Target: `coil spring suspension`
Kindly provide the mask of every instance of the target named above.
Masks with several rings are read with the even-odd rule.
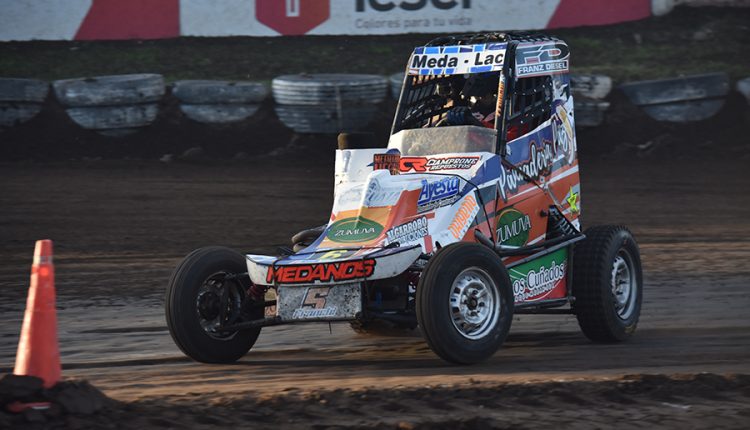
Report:
[[[576,229],[555,206],[550,206],[548,214],[547,236],[547,240],[554,239],[560,237],[571,236],[578,233]]]
[[[247,291],[247,296],[256,302],[264,300],[266,290],[266,286],[251,284]]]

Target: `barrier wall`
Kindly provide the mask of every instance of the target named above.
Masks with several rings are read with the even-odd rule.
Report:
[[[444,33],[520,29],[535,29],[608,24],[645,18],[651,15],[651,0],[346,0],[0,0],[0,40],[84,40],[153,39],[183,36],[247,36],[312,35],[371,35],[417,33]]]

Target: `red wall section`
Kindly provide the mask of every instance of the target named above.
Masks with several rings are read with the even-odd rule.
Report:
[[[155,39],[176,37],[180,36],[179,15],[180,0],[93,0],[93,4],[77,33],[74,39],[79,40],[151,39]]]
[[[586,25],[601,25],[646,18],[651,15],[651,0],[616,0],[612,1],[592,0],[561,0],[547,27],[548,28],[570,27]]]
[[[256,0],[255,4],[256,12],[256,17],[258,21],[271,28],[283,35],[302,35],[329,19],[330,13],[330,1],[310,0],[300,0],[297,4],[298,10],[296,16],[287,16],[287,5],[285,1],[279,0]]]

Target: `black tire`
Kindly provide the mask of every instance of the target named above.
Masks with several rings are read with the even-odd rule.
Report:
[[[275,102],[280,105],[305,105],[318,107],[323,105],[336,106],[337,99],[342,102],[353,102],[371,104],[381,103],[385,98],[388,86],[388,81],[385,77],[377,75],[351,74],[301,74],[299,75],[285,75],[274,78],[272,82],[272,91]]]
[[[165,93],[165,87],[164,78],[157,74],[129,74],[127,75],[101,76],[90,78],[81,78],[53,81],[53,89],[58,100],[63,106],[70,107],[113,106],[160,102]]]
[[[616,342],[625,340],[635,332],[641,309],[643,284],[641,262],[637,243],[630,232],[625,226],[593,226],[585,231],[586,239],[575,246],[573,258],[573,294],[575,298],[573,309],[583,332],[590,340],[598,342]],[[627,277],[630,283],[626,293],[623,286],[623,277]],[[621,270],[623,264],[629,265],[627,271]],[[619,287],[614,286],[616,278]]]
[[[90,130],[105,130],[125,128],[134,128],[145,127],[151,124],[156,118],[158,114],[159,108],[157,104],[137,104],[139,105],[117,106],[87,107],[67,108],[66,112],[71,119],[82,128]]]
[[[189,118],[198,122],[210,124],[228,124],[242,121],[254,115],[259,109],[261,105],[241,104],[201,104],[193,105],[184,103],[180,105],[180,110]]]
[[[222,247],[208,247],[198,249],[190,254],[180,263],[171,276],[166,293],[165,303],[166,319],[170,334],[177,345],[185,354],[196,361],[208,363],[228,363],[235,362],[249,351],[256,341],[260,332],[260,328],[239,331],[231,334],[216,333],[212,336],[201,324],[201,316],[198,309],[199,295],[204,289],[207,281],[221,277],[221,274],[233,274],[247,272],[246,264],[244,256],[230,249]],[[250,278],[242,281],[242,285],[236,285],[243,297]],[[253,312],[252,318],[263,318],[263,308],[256,308]],[[221,288],[230,288],[230,283],[237,281],[226,281]],[[236,300],[230,300],[231,306],[236,304]]]
[[[268,88],[262,83],[243,81],[190,80],[182,80],[174,83],[172,93],[181,103],[191,105],[202,105],[209,104],[211,105],[242,104],[258,105],[268,96],[269,92]]]
[[[45,101],[49,92],[49,83],[43,81],[32,79],[0,78],[0,102],[42,103]]]
[[[483,361],[492,356],[503,343],[510,329],[513,314],[514,300],[511,282],[508,273],[501,260],[495,253],[483,245],[468,243],[460,243],[450,245],[442,249],[428,262],[418,284],[416,294],[416,309],[419,325],[430,348],[443,359],[449,362],[459,364],[471,364]],[[455,313],[459,308],[451,306],[451,295],[458,291],[455,283],[461,278],[465,279],[473,274],[486,278],[484,283],[494,282],[487,286],[488,292],[492,294],[494,306],[486,306],[491,315],[485,324],[479,325],[480,332],[475,334],[464,334],[453,321]],[[482,309],[481,303],[472,309]]]
[[[0,127],[11,127],[28,121],[36,116],[42,109],[42,105],[34,103],[6,102],[0,101]]]

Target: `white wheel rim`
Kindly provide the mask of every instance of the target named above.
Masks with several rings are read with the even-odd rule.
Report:
[[[639,287],[632,257],[628,251],[620,248],[613,262],[611,276],[611,291],[613,296],[615,309],[619,318],[625,320],[629,319],[632,315],[636,307],[638,291]]]
[[[494,329],[499,319],[501,299],[497,284],[487,272],[477,267],[471,267],[462,271],[454,280],[449,297],[449,306],[451,318],[454,328],[464,337],[471,340],[481,339]]]

